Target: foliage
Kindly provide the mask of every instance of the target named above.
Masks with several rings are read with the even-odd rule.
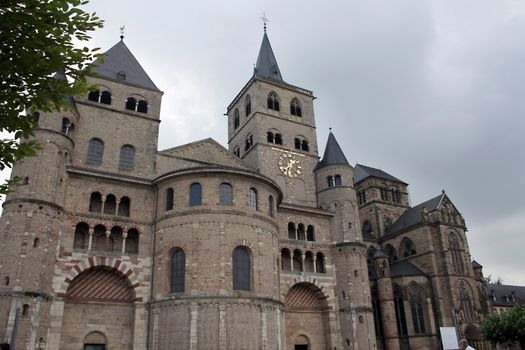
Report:
[[[481,326],[481,332],[485,339],[497,343],[519,341],[522,349],[525,349],[525,307],[521,306],[515,306],[509,310],[499,314],[496,313],[488,315],[483,322]]]
[[[82,42],[90,39],[88,33],[102,26],[102,21],[94,14],[84,12],[80,7],[87,4],[88,0],[9,0],[0,2],[0,131],[11,134],[13,138],[0,139],[0,170],[10,167],[19,159],[36,154],[39,145],[34,141],[29,140],[36,123],[31,114],[36,111],[49,112],[69,107],[64,98],[66,96],[74,96],[85,93],[89,88],[86,78],[91,72],[88,62],[92,62],[96,56],[96,49],[92,50],[86,47],[75,47],[74,42]],[[9,183],[0,184],[0,194],[6,194]],[[57,73],[65,74],[70,80],[52,78]]]

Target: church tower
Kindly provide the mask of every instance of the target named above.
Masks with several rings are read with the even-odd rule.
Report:
[[[263,38],[253,75],[227,108],[228,122],[228,139],[229,149],[259,172],[275,180],[284,191],[284,203],[316,207],[314,170],[318,160],[318,156],[313,103],[314,97],[311,91],[286,83],[283,79],[265,29]]]

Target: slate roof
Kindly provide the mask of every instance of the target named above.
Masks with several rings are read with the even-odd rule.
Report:
[[[490,283],[486,285],[489,299],[494,306],[504,306],[511,307],[514,305],[520,305],[525,306],[525,286],[516,286],[500,284],[490,284]]]
[[[336,164],[345,165],[350,165],[339,145],[332,132],[330,132],[328,138],[327,143],[322,160],[319,161],[314,170],[315,170],[331,165],[338,165]]]
[[[390,265],[390,275],[393,279],[393,277],[416,276],[420,276],[425,275],[425,273],[417,267],[408,261],[404,260],[403,261],[399,261],[395,262]]]
[[[97,59],[94,63],[93,72],[104,78],[125,83],[155,91],[160,91],[150,78],[125,44],[123,40],[121,40],[107,51],[102,57]],[[125,78],[122,78],[123,75],[119,73],[125,73]]]
[[[419,223],[422,221],[421,213],[424,207],[430,212],[438,209],[441,202],[445,195],[444,193],[439,195],[416,206],[408,209],[386,230],[385,235],[389,235],[404,230],[404,229]]]
[[[281,75],[278,65],[271,46],[266,32],[265,31],[259,53],[254,71],[254,75],[279,81],[284,82]]]
[[[405,185],[409,185],[407,183],[383,171],[382,170],[366,166],[361,164],[357,164],[354,170],[354,183],[356,184],[365,179],[369,177],[374,177],[387,180],[397,182]]]

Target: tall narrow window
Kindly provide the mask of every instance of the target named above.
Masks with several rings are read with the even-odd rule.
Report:
[[[305,272],[314,272],[314,262],[313,253],[309,251],[308,250],[305,254],[305,269],[304,267]]]
[[[173,210],[174,198],[174,191],[172,188],[168,188],[166,191],[166,211]]]
[[[76,249],[87,249],[88,247],[89,228],[88,224],[84,223],[80,223],[76,225],[74,235],[73,248]]]
[[[240,157],[240,148],[237,146],[235,147],[233,152],[235,156]]]
[[[362,234],[365,235],[369,235],[373,232],[373,228],[371,224],[368,220],[365,220],[362,226]]]
[[[135,148],[131,145],[125,145],[121,147],[120,153],[119,164],[119,168],[125,170],[132,170],[134,167],[134,162]]]
[[[336,186],[341,186],[342,184],[341,176],[339,175],[335,175],[334,179],[335,185]]]
[[[198,206],[202,204],[202,187],[200,183],[192,183],[190,187],[189,205],[192,206]]]
[[[121,198],[118,207],[118,215],[121,216],[129,217],[130,215],[130,201],[129,197],[125,196]]]
[[[240,120],[239,111],[238,109],[235,109],[234,114],[234,130],[238,128],[240,124]]]
[[[410,284],[409,287],[409,300],[411,309],[414,331],[417,334],[425,333],[425,327],[423,305],[423,301],[420,288],[415,284]]]
[[[126,102],[125,108],[129,110],[135,111],[136,110],[137,100],[135,98],[131,97],[129,97]]]
[[[248,117],[251,112],[251,99],[249,95],[247,95],[245,99],[245,116]]]
[[[268,200],[268,215],[272,217],[274,217],[275,213],[274,211],[275,211],[274,197],[271,195],[269,195]]]
[[[172,255],[171,260],[171,272],[170,291],[173,293],[184,292],[185,286],[185,252],[181,249],[176,249]]]
[[[101,250],[101,251],[106,249],[106,228],[102,225],[96,225],[93,232],[91,250]]]
[[[296,249],[293,253],[293,271],[303,271],[302,256],[302,254],[300,250]]]
[[[386,201],[388,200],[388,192],[386,188],[385,187],[381,187],[380,190],[381,200]]]
[[[328,187],[334,187],[334,180],[332,176],[328,176],[327,179]]]
[[[223,205],[232,205],[233,199],[233,190],[231,185],[227,183],[221,183],[219,189],[219,203]]]
[[[234,249],[232,257],[233,273],[233,290],[240,290],[251,291],[251,263],[250,252],[248,248],[244,246],[239,246]]]
[[[137,104],[137,112],[146,113],[147,113],[148,109],[148,105],[147,101],[143,100],[139,100]]]
[[[104,205],[104,214],[116,215],[116,197],[112,194],[110,194],[106,196],[106,199]]]
[[[301,223],[298,224],[297,235],[297,239],[300,240],[306,240],[305,231],[305,225]]]
[[[471,298],[470,288],[468,286],[464,281],[459,281],[457,286],[459,293],[460,306],[465,320],[469,320],[473,319],[474,315],[473,304]]]
[[[98,192],[93,192],[90,197],[89,210],[89,212],[93,212],[100,213],[102,209],[102,197],[100,193]]]
[[[392,189],[392,201],[395,203],[401,203],[401,194],[399,190],[398,189],[394,189],[393,191]]]
[[[103,141],[97,138],[94,138],[89,141],[87,156],[87,160],[86,161],[88,164],[99,165],[102,163],[104,148],[104,146]]]
[[[67,118],[63,118],[62,120],[61,129],[61,133],[68,135],[72,126],[72,125],[69,119]]]
[[[388,257],[389,262],[392,263],[398,260],[398,256],[396,251],[394,247],[392,245],[388,244],[387,245],[384,250]]]
[[[258,209],[257,190],[254,188],[250,188],[248,194],[248,207],[256,210]]]
[[[127,234],[125,246],[125,252],[129,254],[138,254],[139,250],[139,232],[135,229],[130,229]]]
[[[294,141],[294,148],[300,150],[301,148],[301,140],[299,138],[295,138]]]
[[[99,101],[100,91],[98,90],[92,90],[94,91],[90,91],[88,95],[88,100],[90,101],[97,102]]]
[[[403,335],[407,335],[407,326],[405,312],[403,304],[402,292],[400,286],[394,283],[393,288],[393,292],[395,312],[396,317],[398,334]]]
[[[267,142],[270,143],[274,143],[274,136],[273,132],[269,131],[267,133]]]
[[[316,254],[316,272],[319,273],[324,273],[326,272],[325,265],[325,259],[324,255],[320,252]]]
[[[283,144],[282,135],[278,133],[276,133],[275,136],[275,144],[281,145]]]
[[[302,116],[301,106],[299,102],[295,97],[291,102],[290,107],[290,113],[293,115],[300,117]]]
[[[280,110],[279,101],[279,99],[276,93],[272,91],[268,96],[267,100],[267,104],[268,108],[273,110],[278,111]]]
[[[288,225],[288,238],[291,239],[297,239],[296,234],[296,228],[295,223],[291,222],[289,222]]]
[[[449,250],[451,254],[452,259],[452,263],[453,269],[456,273],[460,274],[464,274],[463,262],[462,262],[460,246],[458,237],[454,233],[450,233],[448,238],[449,244]]]
[[[307,241],[315,241],[315,231],[313,225],[308,225],[307,230]]]
[[[281,266],[282,270],[285,270],[290,271],[291,269],[291,255],[289,250],[285,248],[284,247],[281,251]]]
[[[309,144],[307,140],[302,140],[301,143],[301,150],[305,151],[309,151]]]

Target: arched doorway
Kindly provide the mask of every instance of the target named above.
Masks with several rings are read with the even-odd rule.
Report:
[[[307,350],[330,349],[330,332],[329,309],[326,297],[319,287],[311,283],[305,282],[294,284],[288,291],[285,298],[286,347],[287,349],[302,350]]]
[[[118,344],[118,349],[129,350],[133,349],[133,335],[135,314],[134,305],[136,295],[133,287],[127,276],[117,269],[106,266],[96,266],[83,271],[72,280],[65,294],[65,301],[64,306],[60,349],[105,350]],[[88,334],[84,337],[79,337],[78,330],[84,330]]]
[[[478,350],[483,350],[488,349],[488,348],[483,340],[483,339],[479,330],[476,326],[470,324],[466,326],[464,331],[464,335],[468,342],[470,346],[471,346]]]

